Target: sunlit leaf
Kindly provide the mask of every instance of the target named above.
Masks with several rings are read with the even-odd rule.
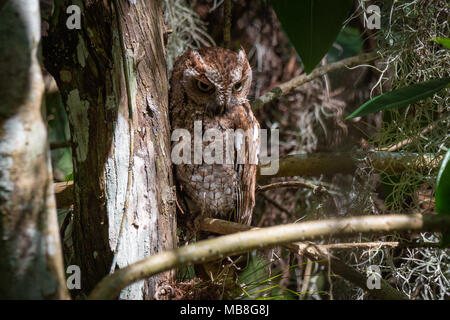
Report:
[[[450,38],[432,38],[431,40],[436,42],[444,46],[449,49],[450,49]]]

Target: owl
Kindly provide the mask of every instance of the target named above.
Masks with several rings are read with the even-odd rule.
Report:
[[[177,154],[187,160],[174,165],[175,175],[183,201],[190,214],[200,214],[250,225],[255,201],[256,171],[259,149],[259,123],[253,114],[247,98],[252,80],[252,71],[244,50],[237,52],[218,47],[207,47],[196,50],[188,50],[175,61],[170,81],[169,108],[172,128],[172,132],[179,129],[187,133],[182,139],[191,148],[183,149],[187,154]],[[216,157],[214,162],[206,161],[205,153],[212,139],[208,140],[206,135],[212,128],[216,135],[222,135],[221,141],[213,152],[223,156]],[[175,143],[180,143],[180,139],[173,142],[172,157]],[[198,156],[199,146],[203,153]],[[195,146],[195,139],[200,142]]]

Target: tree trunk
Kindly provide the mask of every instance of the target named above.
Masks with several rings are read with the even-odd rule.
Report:
[[[53,182],[47,138],[47,131],[41,112],[41,105],[44,87],[41,71],[37,58],[37,53],[40,40],[40,20],[38,0],[12,0],[1,3],[0,8],[0,99],[0,257],[0,299],[61,299],[68,298],[64,274],[61,248],[53,190]]]
[[[71,129],[74,171],[75,201],[73,238],[76,263],[82,268],[82,291],[87,294],[109,271],[117,241],[127,196],[129,201],[117,262],[120,268],[176,245],[175,206],[170,158],[170,132],[168,118],[168,89],[163,38],[164,27],[161,1],[119,1],[118,13],[112,1],[62,1],[59,14],[44,43],[45,65],[58,84],[65,104]],[[158,282],[170,280],[173,274],[168,273],[133,284],[120,293],[121,299],[152,299]],[[70,16],[65,10],[73,3],[81,8],[81,29],[67,29],[66,22]],[[134,138],[132,150],[131,184],[127,195],[128,170],[130,162],[130,132]],[[125,53],[129,74],[124,77],[123,54]],[[122,36],[125,49],[123,53],[120,41]],[[133,110],[130,122],[129,106]],[[121,24],[117,25],[117,12]],[[128,89],[131,98],[128,104]]]

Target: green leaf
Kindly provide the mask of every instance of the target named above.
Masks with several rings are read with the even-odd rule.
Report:
[[[440,79],[436,79],[416,84],[388,92],[375,97],[362,105],[345,119],[346,120],[356,117],[360,117],[368,114],[384,110],[403,107],[415,102],[422,100],[433,95],[437,92],[446,87],[450,82],[450,78],[444,78]]]
[[[436,42],[444,46],[449,49],[450,49],[450,38],[432,38],[431,40]]]
[[[361,52],[363,45],[363,41],[360,32],[357,28],[346,26],[339,34],[335,42],[334,41],[335,45],[331,47],[327,54],[327,62],[330,63],[338,61],[345,58],[352,57],[357,55]]]
[[[343,26],[343,23],[348,16],[354,0],[272,0],[271,3],[284,30],[302,60],[307,74],[311,72],[329,50]]]
[[[74,177],[73,172],[69,174],[68,174],[65,179],[65,182],[73,181],[74,179]]]
[[[442,163],[439,171],[437,176],[437,180],[435,200],[436,204],[435,206],[437,214],[450,214],[450,148],[446,154]],[[446,247],[450,246],[450,234],[443,234],[441,241],[441,246]]]
[[[450,214],[450,148],[446,154],[439,170],[437,178],[436,197],[435,195],[436,203],[436,212],[439,214]]]

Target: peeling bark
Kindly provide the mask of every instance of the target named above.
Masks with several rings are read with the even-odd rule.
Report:
[[[3,3],[0,10],[0,103],[0,299],[61,299],[68,298],[66,287],[53,188],[53,182],[46,128],[41,112],[44,85],[41,71],[37,58],[37,53],[40,40],[40,22],[38,0],[12,0]]]
[[[176,234],[174,202],[172,195],[172,175],[170,162],[167,82],[163,38],[163,15],[160,1],[119,1],[119,14],[123,30],[119,31],[116,22],[115,9],[110,1],[86,1],[62,1],[60,12],[56,25],[51,25],[48,37],[44,39],[44,54],[46,68],[55,78],[65,103],[71,130],[74,168],[74,230],[73,235],[76,264],[80,265],[82,272],[82,291],[87,294],[109,271],[119,232],[126,195],[128,174],[130,135],[127,95],[119,37],[123,35],[129,71],[128,77],[133,111],[133,128],[134,138],[132,182],[126,223],[123,232],[116,265],[121,268],[161,251],[175,247]],[[136,283],[124,289],[119,296],[123,299],[152,299],[155,292],[156,284],[171,277],[171,272],[158,277]],[[66,8],[73,4],[79,5],[82,14],[80,31],[66,29]]]

